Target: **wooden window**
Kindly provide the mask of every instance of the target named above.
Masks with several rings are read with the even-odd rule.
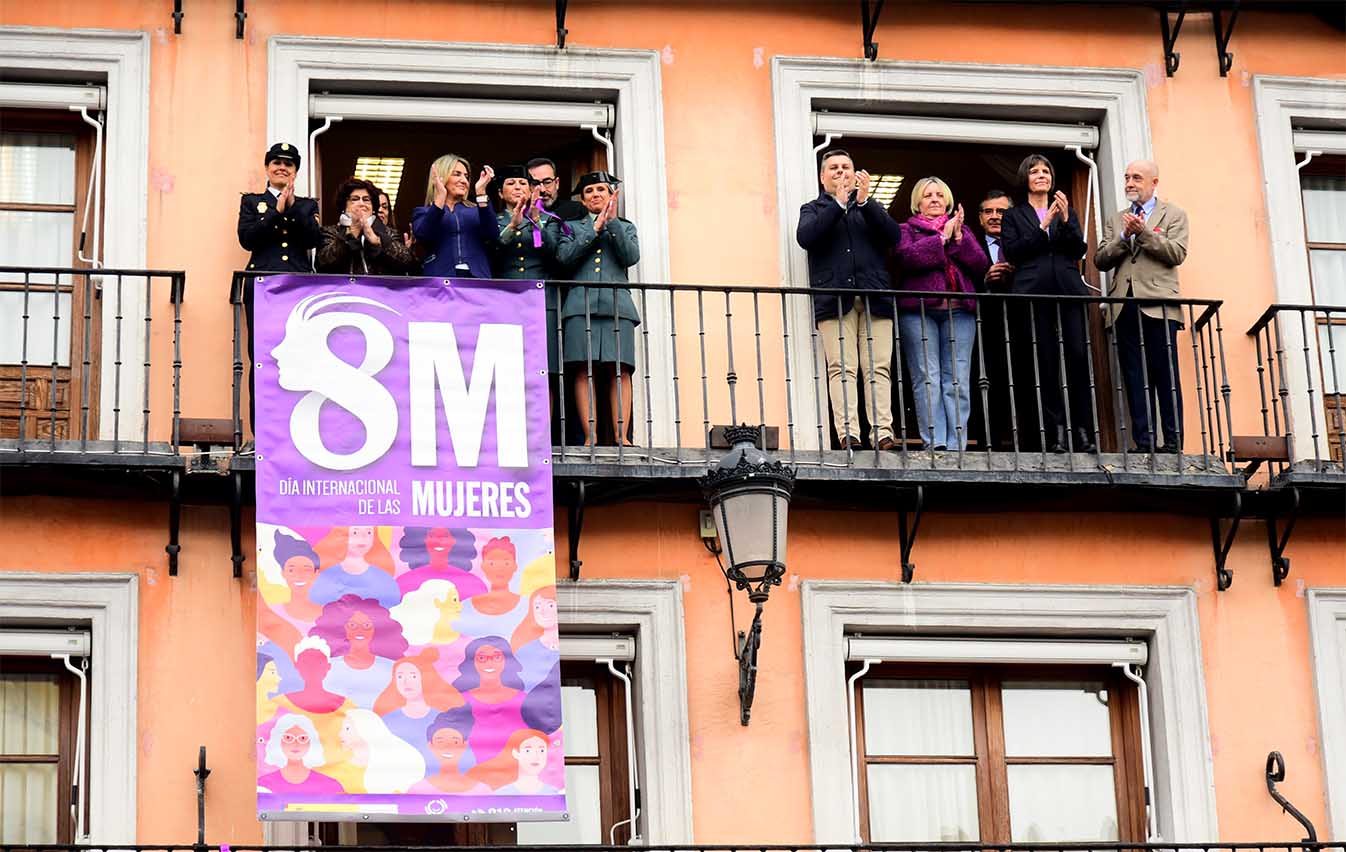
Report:
[[[1314,304],[1340,306],[1346,305],[1346,156],[1328,156],[1313,159],[1301,172],[1301,191],[1310,269],[1311,290]],[[1346,350],[1346,314],[1317,314],[1315,318],[1319,360],[1319,375],[1314,385],[1323,389],[1322,397],[1331,457],[1338,462],[1343,461],[1343,441],[1346,437]]]
[[[73,841],[71,796],[76,738],[78,686],[60,662],[41,657],[0,657],[0,843],[69,843]]]
[[[1138,707],[1134,687],[1115,670],[1071,667],[932,667],[897,665],[873,669],[856,685],[857,739],[862,836],[868,842],[977,841],[988,842],[1144,841],[1144,812]]]
[[[627,760],[626,694],[622,683],[602,664],[588,662],[562,661],[562,692],[565,723],[566,785],[570,817],[569,822],[546,822],[473,824],[397,823],[322,823],[313,834],[326,844],[373,846],[388,845],[557,845],[626,843],[631,834]]]
[[[28,275],[26,294],[24,274],[0,272],[0,437],[20,437],[20,397],[24,397],[23,438],[49,437],[54,429],[57,439],[73,437],[72,410],[78,414],[86,368],[89,372],[90,431],[96,433],[97,363],[101,312],[87,277]],[[79,238],[93,161],[93,131],[75,114],[50,110],[0,110],[0,253],[0,266],[45,267],[82,267],[78,260]]]

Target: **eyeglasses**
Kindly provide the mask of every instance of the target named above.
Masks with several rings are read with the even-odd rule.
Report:
[[[980,211],[983,215],[1002,214],[1006,213],[1008,208],[994,208],[982,207]]]
[[[301,733],[297,735],[286,733],[281,736],[282,743],[289,744],[307,744],[311,741],[309,735]]]
[[[550,186],[555,184],[558,182],[558,178],[554,177],[540,179],[533,181],[544,186]]]

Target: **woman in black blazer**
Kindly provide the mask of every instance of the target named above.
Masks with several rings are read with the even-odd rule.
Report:
[[[1047,158],[1036,153],[1024,159],[1018,170],[1019,189],[1026,202],[1008,209],[1002,223],[1002,254],[1014,266],[1012,293],[1043,295],[1089,295],[1077,264],[1087,251],[1078,218],[1064,193],[1055,190],[1054,172]],[[1033,300],[1031,310],[1020,304],[1016,333],[1026,340],[1036,336],[1037,375],[1040,381],[1041,428],[1049,452],[1091,452],[1095,449],[1093,408],[1089,384],[1089,353],[1085,343],[1086,303]],[[1015,365],[1015,385],[1034,384],[1033,364]],[[1067,387],[1070,404],[1068,419],[1065,404]],[[1066,375],[1061,376],[1060,365],[1064,358]],[[1030,424],[1031,417],[1019,416]]]

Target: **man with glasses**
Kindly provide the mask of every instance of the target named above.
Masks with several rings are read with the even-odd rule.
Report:
[[[546,290],[549,380],[552,398],[552,429],[554,441],[563,442],[567,437],[560,434],[560,375],[564,368],[560,358],[560,308],[563,295],[562,288],[549,282],[567,280],[573,277],[573,272],[561,267],[555,260],[555,241],[563,231],[570,228],[565,222],[585,217],[587,213],[583,205],[569,198],[558,198],[561,186],[554,161],[544,157],[537,157],[528,161],[525,166],[528,178],[537,190],[536,201],[541,203],[541,209],[532,216],[543,226],[540,233],[554,235],[545,248],[544,267],[549,284]]]
[[[981,317],[979,339],[988,382],[990,434],[988,438],[996,449],[1008,450],[1013,448],[1013,420],[1010,401],[1010,360],[1006,354],[1006,323],[1007,303],[997,299],[984,299],[979,302]],[[1001,247],[1001,227],[1004,215],[1013,205],[1004,190],[992,189],[987,192],[979,207],[978,219],[984,245],[991,265],[984,277],[983,293],[1010,293],[1014,268],[1004,257]],[[1031,388],[1031,351],[1017,347],[1011,358],[1017,367],[1015,385],[1020,402],[1017,412],[1019,419],[1023,419],[1026,413],[1025,402],[1031,405],[1031,396],[1023,395],[1024,388]],[[1016,325],[1011,331],[1011,342],[1019,330]],[[1015,315],[1010,312],[1011,324]]]

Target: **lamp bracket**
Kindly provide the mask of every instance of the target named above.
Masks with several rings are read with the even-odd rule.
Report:
[[[242,566],[244,562],[244,556],[242,550],[242,508],[243,488],[242,473],[235,470],[232,474],[232,488],[230,498],[230,519],[231,561],[233,565],[233,578],[242,578]]]
[[[234,14],[236,28],[235,37],[240,40],[244,39],[245,25],[245,21],[247,17],[247,13],[245,9],[246,0],[236,0],[236,10]]]
[[[899,515],[899,529],[901,576],[903,583],[912,583],[916,566],[911,560],[911,555],[924,511],[924,487],[918,484],[913,491],[909,492],[905,489],[898,489],[902,496],[911,493],[915,496],[912,506],[909,510],[904,499],[900,502]]]
[[[568,34],[568,30],[565,25],[566,19],[568,0],[555,0],[556,29],[556,45],[558,49],[564,50],[566,47],[566,38]]]
[[[1170,21],[1170,15],[1172,4],[1166,3],[1159,8],[1159,12],[1165,62],[1166,76],[1173,77],[1180,64],[1181,54],[1175,51],[1176,42],[1186,15],[1186,2],[1179,2],[1176,8],[1176,20]]]
[[[1290,568],[1290,560],[1284,554],[1296,522],[1300,506],[1300,489],[1291,487],[1289,491],[1291,497],[1289,510],[1285,515],[1284,527],[1278,537],[1277,530],[1277,516],[1274,510],[1268,513],[1266,520],[1273,579],[1274,586],[1279,587],[1288,576]]]
[[[1233,55],[1227,50],[1239,12],[1239,1],[1235,0],[1231,9],[1227,28],[1223,23],[1223,16],[1220,8],[1213,8],[1212,13],[1219,71],[1221,77],[1226,77],[1232,68],[1233,60]]]
[[[862,29],[864,56],[869,61],[877,61],[878,53],[878,44],[873,39],[884,4],[884,0],[876,0],[871,12],[870,0],[861,0]]]
[[[169,539],[165,549],[168,556],[168,570],[170,577],[178,574],[180,547],[179,539],[182,501],[181,496],[181,471],[175,470],[171,474],[171,492],[169,504]]]
[[[572,581],[578,581],[580,577],[582,562],[579,557],[579,548],[583,530],[584,520],[584,512],[587,499],[587,486],[585,480],[576,480],[573,485],[574,493],[574,498],[567,507],[568,521],[569,575]]]
[[[1211,533],[1215,564],[1217,587],[1219,591],[1228,590],[1232,584],[1233,572],[1226,568],[1227,559],[1238,531],[1243,514],[1242,496],[1240,492],[1234,492],[1233,510],[1228,530],[1223,530],[1220,515],[1213,515],[1210,519]]]
[[[742,631],[738,632],[737,653],[739,668],[739,686],[740,722],[742,726],[749,726],[752,704],[754,700],[757,671],[757,660],[761,637],[762,604],[758,602],[750,630],[746,634]]]
[[[174,0],[174,9],[172,16],[174,23],[174,35],[181,35],[182,20],[184,15],[182,7],[184,0]]]
[[[205,813],[206,781],[212,771],[207,766],[206,746],[203,745],[199,747],[197,768],[192,771],[196,779],[198,836],[197,841],[197,846],[205,846]]]
[[[1291,803],[1276,789],[1276,783],[1285,780],[1286,769],[1283,757],[1278,751],[1273,751],[1268,754],[1265,771],[1267,788],[1270,796],[1282,807],[1283,811],[1287,813],[1300,823],[1307,833],[1304,842],[1309,843],[1317,843],[1317,836],[1315,828],[1310,820]]]

